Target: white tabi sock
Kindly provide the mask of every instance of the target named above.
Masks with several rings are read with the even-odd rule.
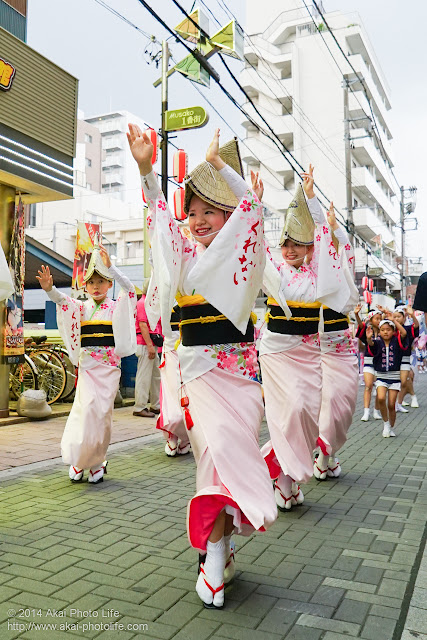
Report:
[[[292,493],[292,478],[288,475],[286,475],[281,471],[277,480],[277,484],[282,494],[287,498],[291,497]]]
[[[215,590],[219,588],[223,583],[225,562],[225,547],[224,538],[221,538],[218,542],[214,543],[209,541],[207,543],[207,552],[205,561],[197,581],[196,590],[201,600],[207,604],[213,604],[218,607],[222,607],[224,600],[224,590],[214,595],[206,584],[206,582]]]

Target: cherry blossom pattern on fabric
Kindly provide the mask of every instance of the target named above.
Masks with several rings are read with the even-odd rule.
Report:
[[[254,343],[232,343],[228,344],[209,345],[205,351],[211,351],[211,357],[216,359],[216,366],[233,374],[242,376],[242,377],[256,381],[259,381],[259,368],[256,350]]]

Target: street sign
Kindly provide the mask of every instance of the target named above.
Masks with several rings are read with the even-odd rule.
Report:
[[[170,110],[166,110],[166,123],[165,128],[167,132],[174,131],[179,131],[187,129],[199,128],[207,124],[209,117],[206,111],[203,107],[197,106],[195,107],[185,108]]]
[[[382,275],[384,271],[384,269],[380,267],[370,267],[368,270],[368,275],[374,277],[378,277]]]

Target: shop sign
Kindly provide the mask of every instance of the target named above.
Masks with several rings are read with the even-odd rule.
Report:
[[[16,69],[9,63],[1,58],[0,59],[0,89],[6,91],[7,91],[11,88],[12,84],[16,71]]]

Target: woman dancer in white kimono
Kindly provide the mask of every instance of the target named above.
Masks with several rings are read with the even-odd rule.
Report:
[[[279,509],[285,511],[305,499],[298,483],[308,481],[313,473],[312,457],[319,433],[319,419],[322,397],[322,372],[319,335],[320,309],[322,302],[340,312],[348,297],[348,283],[330,252],[331,234],[313,189],[313,168],[310,164],[309,173],[303,173],[303,189],[299,185],[294,199],[288,209],[280,243],[284,261],[279,264],[269,255],[266,265],[263,287],[268,294],[268,323],[260,343],[260,359],[266,408],[266,416],[271,438],[262,449],[271,477],[275,482],[275,498]]]
[[[158,287],[164,334],[170,333],[169,316],[176,295],[182,314],[180,326],[182,338],[178,351],[181,374],[181,402],[197,467],[197,493],[189,502],[187,527],[190,544],[207,557],[201,566],[196,591],[206,607],[221,608],[224,601],[224,582],[232,578],[235,563],[230,559],[232,531],[247,534],[255,530],[265,530],[275,521],[277,511],[267,469],[258,448],[258,437],[263,410],[260,384],[256,383],[257,365],[251,311],[261,285],[265,259],[262,208],[256,196],[247,188],[243,199],[235,196],[228,184],[235,174],[222,158],[242,171],[236,142],[232,141],[219,150],[219,129],[215,135],[204,162],[187,177],[185,206],[194,243],[184,238],[170,214],[151,167],[152,144],[136,125],[130,125],[128,137],[131,151],[139,166],[143,187],[150,211],[148,222],[156,282]]]
[[[62,458],[64,463],[70,465],[69,476],[72,482],[82,482],[85,469],[89,469],[88,482],[95,484],[103,481],[107,463],[105,459],[111,436],[113,407],[120,380],[120,358],[133,354],[136,348],[135,318],[136,295],[134,286],[111,262],[106,250],[96,242],[85,277],[86,289],[91,298],[84,302],[70,297],[55,289],[49,267],[42,266],[37,279],[49,297],[57,306],[58,328],[72,362],[80,367],[75,397],[65,428],[61,443]],[[122,287],[117,302],[106,296],[111,285],[114,278]]]
[[[341,466],[335,454],[346,442],[348,430],[351,424],[356,405],[358,385],[358,364],[354,345],[349,327],[348,314],[358,302],[359,294],[354,281],[354,252],[346,233],[337,223],[332,202],[328,214],[328,222],[336,241],[330,243],[330,252],[336,264],[344,275],[347,283],[348,301],[342,301],[342,314],[322,305],[320,328],[320,342],[322,377],[322,401],[319,419],[319,437],[317,443],[320,449],[314,463],[314,476],[319,480],[324,480],[328,477],[338,477],[341,472]],[[337,380],[339,380],[339,392],[337,392]]]

